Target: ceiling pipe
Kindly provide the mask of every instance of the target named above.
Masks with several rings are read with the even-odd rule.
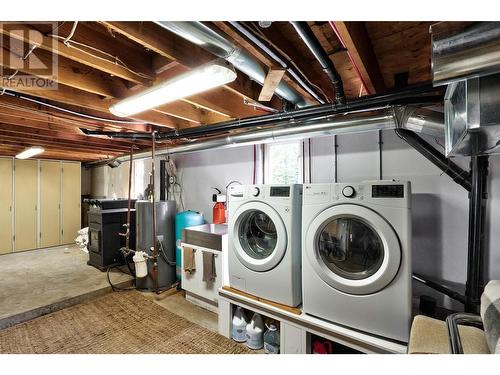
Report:
[[[243,23],[234,21],[229,21],[229,24],[256,46],[265,53],[289,73],[292,78],[305,90],[321,104],[326,102],[306,81],[307,77],[301,77],[300,72],[296,72],[289,61],[277,51],[260,40],[258,36],[245,25]]]
[[[200,139],[192,139],[190,143],[164,148],[157,151],[157,155],[169,155],[216,149],[282,141],[336,135],[350,133],[357,133],[382,130],[409,129],[433,136],[438,133],[444,138],[444,119],[441,125],[441,129],[439,133],[437,120],[439,114],[420,108],[392,106],[352,113],[329,116],[297,123],[289,122],[285,125],[277,126],[267,129],[247,130],[239,134]],[[145,151],[134,155],[137,159],[150,157],[150,152]],[[115,159],[121,161],[126,161],[127,156]],[[106,162],[89,163],[99,165]],[[420,127],[414,126],[417,121]]]
[[[158,139],[165,139],[169,140],[202,137],[219,134],[225,132],[237,130],[254,129],[258,126],[279,126],[309,120],[320,117],[350,113],[354,111],[365,110],[386,106],[403,105],[425,106],[443,102],[442,90],[427,84],[427,85],[414,86],[382,94],[367,96],[351,101],[345,105],[325,104],[283,112],[228,121],[197,127],[157,132]],[[92,131],[81,129],[86,135],[104,135],[115,138],[149,139],[149,133],[134,133],[112,132]],[[441,94],[428,96],[437,91]]]
[[[216,32],[201,22],[175,21],[158,21],[157,24],[173,33],[201,47],[217,56],[226,60],[233,64],[234,67],[242,72],[261,85],[263,85],[266,77],[267,72],[262,67],[256,59],[235,45],[221,32]],[[300,108],[308,105],[307,101],[296,91],[285,82],[281,81],[275,91],[276,94]]]
[[[345,104],[346,100],[342,80],[334,65],[329,57],[322,47],[315,35],[306,21],[294,21],[290,22],[311,52],[319,62],[324,72],[327,74],[331,81],[335,90],[335,98],[337,104]]]

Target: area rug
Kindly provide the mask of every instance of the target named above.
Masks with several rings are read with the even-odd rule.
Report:
[[[43,354],[47,353],[128,354],[152,353],[175,354],[247,354],[252,352],[244,346],[213,332],[167,310],[147,299],[137,291],[108,294],[99,298],[55,312],[0,331],[0,353]]]

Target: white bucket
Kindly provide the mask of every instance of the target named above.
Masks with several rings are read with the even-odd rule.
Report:
[[[146,259],[145,257],[146,253],[141,251],[137,251],[133,257],[133,260],[135,265],[135,269],[136,277],[139,278],[143,278],[147,276],[148,272]]]

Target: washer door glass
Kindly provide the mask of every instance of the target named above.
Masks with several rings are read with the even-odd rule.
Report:
[[[239,240],[243,250],[251,257],[255,259],[263,259],[269,257],[273,252],[277,243],[277,232],[275,224],[267,214],[259,210],[249,210],[244,215],[239,224]]]
[[[326,223],[326,224],[319,234],[317,247],[320,257],[330,270],[343,277],[350,279],[357,280],[366,278],[374,274],[381,266],[384,256],[384,250],[382,241],[379,235],[365,222],[359,218],[345,217],[340,217]]]
[[[402,255],[399,239],[394,230],[384,218],[376,212],[366,207],[350,204],[338,204],[330,207],[319,213],[311,222],[305,233],[304,251],[307,259],[318,276],[326,283],[338,290],[348,294],[365,295],[378,292],[390,284],[398,272]]]
[[[231,245],[238,259],[243,265],[252,270],[261,272],[270,270],[276,266],[281,260],[286,252],[287,242],[287,232],[285,226],[281,217],[274,208],[262,202],[248,202],[239,207],[234,213],[230,219],[230,235]]]

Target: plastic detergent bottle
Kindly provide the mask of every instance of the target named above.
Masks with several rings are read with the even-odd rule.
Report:
[[[280,333],[275,324],[273,323],[268,324],[270,325],[266,325],[267,329],[263,336],[264,342],[264,350],[266,354],[279,354],[280,346]]]
[[[232,323],[232,334],[231,332],[232,339],[238,342],[244,342],[247,340],[246,335],[246,329],[248,322],[248,320],[242,308],[238,306],[233,316]]]
[[[246,345],[251,349],[257,350],[262,348],[264,344],[263,339],[264,326],[262,317],[259,314],[255,313],[252,318],[250,322],[246,327]]]

